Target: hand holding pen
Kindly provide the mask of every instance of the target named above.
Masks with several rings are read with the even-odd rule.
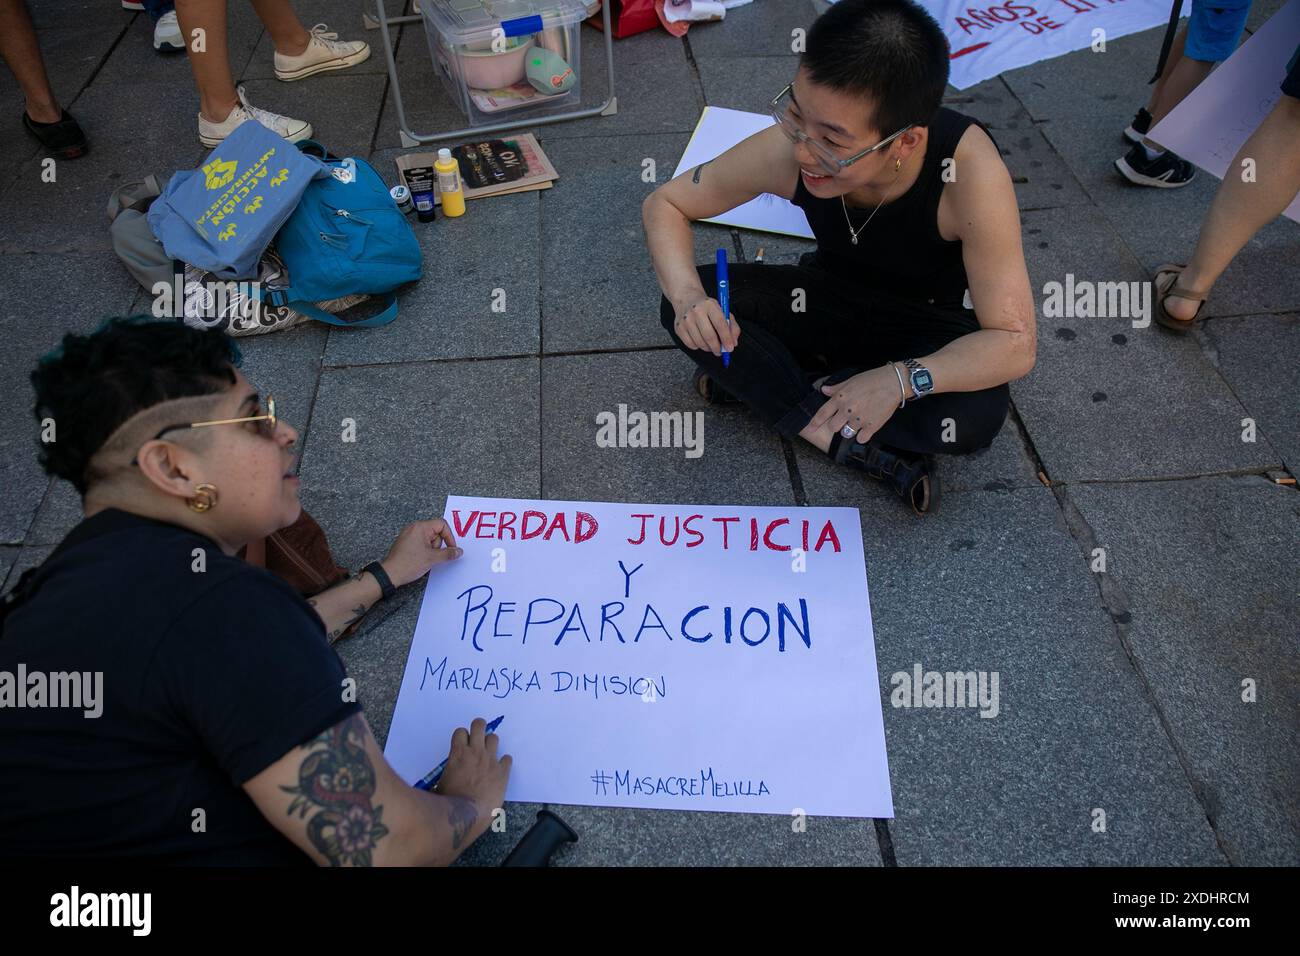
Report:
[[[450,756],[415,786],[420,789],[428,789],[437,784],[437,795],[451,800],[452,814],[467,845],[489,826],[495,810],[502,806],[512,763],[510,755],[498,757],[499,738],[488,730],[487,721],[476,717],[469,729],[457,728],[452,735]],[[498,726],[503,718],[498,717],[491,726]]]

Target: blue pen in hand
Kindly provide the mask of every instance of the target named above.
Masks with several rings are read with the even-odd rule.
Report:
[[[449,757],[439,764],[424,777],[413,785],[415,788],[428,791],[432,789],[439,781],[445,769],[449,759]],[[486,725],[485,734],[494,732],[505,718],[503,714]]]
[[[726,250],[720,247],[717,251],[716,266],[716,273],[718,300],[725,319],[730,327],[728,264]],[[730,352],[725,347],[722,351],[722,360],[724,367],[729,367]]]

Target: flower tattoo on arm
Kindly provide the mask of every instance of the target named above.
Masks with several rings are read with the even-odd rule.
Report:
[[[290,816],[297,814],[307,821],[307,831],[312,844],[333,866],[372,866],[372,852],[388,831],[381,821],[383,807],[372,805],[377,783],[373,766],[365,751],[365,727],[361,714],[354,714],[302,746],[309,752],[299,767],[297,786],[280,788],[294,796],[288,810]]]

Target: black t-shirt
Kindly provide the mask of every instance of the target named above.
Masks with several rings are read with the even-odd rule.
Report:
[[[90,674],[83,689],[94,695],[94,673],[103,673],[97,700],[79,707],[16,707],[0,698],[0,858],[122,858],[197,864],[309,863],[309,858],[267,821],[240,786],[287,753],[362,708],[345,700],[343,664],[325,640],[321,620],[296,592],[273,574],[223,554],[211,540],[176,526],[109,509],[82,522],[23,586],[25,595],[4,620],[0,634],[0,680],[25,670],[30,691],[33,672]]]

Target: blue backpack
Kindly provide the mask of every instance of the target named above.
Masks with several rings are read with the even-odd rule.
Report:
[[[393,321],[399,308],[393,290],[422,276],[422,256],[418,241],[404,214],[398,208],[381,176],[363,159],[330,157],[320,145],[306,140],[298,145],[305,151],[320,151],[331,175],[310,181],[296,208],[276,237],[276,248],[288,271],[289,288],[262,291],[262,297],[273,305],[287,307],[323,322],[346,327],[378,327]],[[314,303],[360,293],[381,297],[388,303],[382,312],[365,320],[347,321],[316,307]]]

